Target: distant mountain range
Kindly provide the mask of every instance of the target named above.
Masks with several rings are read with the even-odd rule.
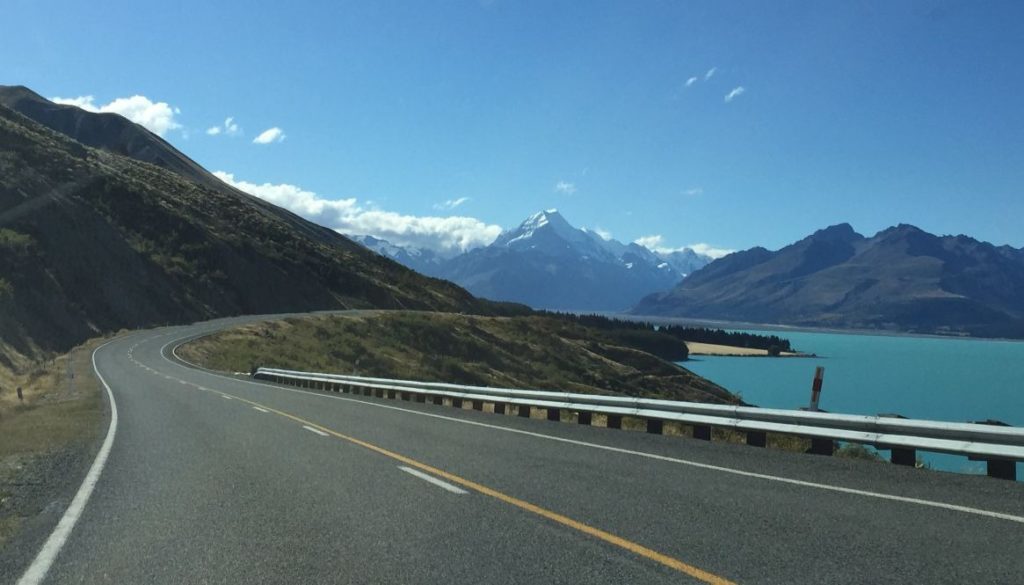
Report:
[[[449,258],[428,250],[398,246],[376,238],[365,236],[354,238],[369,248],[425,274],[453,281],[478,296],[495,300],[520,302],[541,309],[595,311],[624,311],[650,293],[670,289],[686,275],[706,265],[712,259],[687,248],[666,253],[653,251],[636,243],[624,244],[613,239],[606,239],[592,231],[575,228],[555,209],[535,213],[516,228],[503,233],[491,244]]]
[[[637,314],[811,326],[878,329],[909,332],[1024,338],[1024,250],[1005,246],[998,247],[966,236],[936,236],[909,225],[894,226],[867,238],[845,223],[824,229],[775,252],[758,247],[726,256],[691,274],[671,291],[653,294],[643,299],[631,312]]]
[[[461,311],[493,314],[515,309],[479,300],[455,285],[426,277],[371,252],[335,232],[226,185],[162,139],[119,115],[90,113],[79,108],[54,104],[24,87],[0,86],[0,364],[66,349],[92,336],[121,329],[186,322],[228,315],[370,307]]]

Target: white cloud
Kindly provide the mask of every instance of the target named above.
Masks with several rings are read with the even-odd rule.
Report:
[[[268,144],[283,141],[286,137],[282,129],[278,127],[272,127],[259,134],[252,142],[256,144]]]
[[[227,117],[223,124],[218,126],[214,126],[207,129],[206,133],[212,136],[216,136],[222,133],[233,136],[239,134],[241,130],[238,124],[235,122],[233,117]]]
[[[714,76],[717,71],[717,67],[712,67],[712,68],[708,70],[704,76],[704,80],[706,81],[710,79]]]
[[[727,103],[731,102],[735,98],[741,95],[747,90],[742,86],[738,86],[733,89],[725,95],[724,100]]]
[[[708,256],[714,259],[720,258],[735,252],[735,250],[715,247],[705,243],[697,243],[686,246],[686,247],[691,249],[695,252],[702,255]]]
[[[686,87],[690,87],[698,81],[698,78],[695,76],[687,79],[685,83]]]
[[[445,210],[454,209],[471,200],[471,198],[467,197],[461,197],[454,199],[450,199],[438,204],[434,204],[432,208],[439,210]]]
[[[76,106],[87,111],[98,113],[115,113],[145,127],[157,135],[163,136],[169,131],[182,128],[181,124],[175,120],[175,116],[181,114],[180,109],[171,106],[165,102],[154,102],[145,96],[139,95],[116,99],[105,105],[96,105],[94,96],[89,95],[72,98],[65,98],[55,97],[50,99],[55,103]]]
[[[634,242],[655,252],[666,254],[682,251],[689,249],[699,254],[716,259],[734,252],[734,250],[714,247],[705,243],[697,243],[682,247],[674,248],[665,245],[663,236],[659,235],[650,235],[637,238]]]
[[[607,241],[612,240],[613,236],[612,233],[607,230],[603,229],[599,227],[596,227],[589,231],[591,231],[596,234],[604,240]]]
[[[703,194],[703,187],[693,187],[688,189],[684,190],[684,194],[688,196],[695,196]]]
[[[310,220],[345,234],[375,236],[396,244],[427,248],[442,252],[458,252],[489,244],[495,240],[502,230],[500,226],[487,224],[475,218],[454,216],[444,217],[406,215],[374,208],[368,204],[360,204],[356,198],[330,200],[292,184],[257,184],[235,179],[233,174],[217,171],[213,174],[226,183],[248,193],[294,212]]]
[[[576,186],[573,183],[562,180],[559,180],[554,187],[555,192],[561,193],[569,195],[574,194],[577,190]]]

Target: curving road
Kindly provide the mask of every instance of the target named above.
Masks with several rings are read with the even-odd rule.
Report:
[[[249,317],[143,332],[120,338],[96,350],[95,365],[116,403],[117,420],[105,466],[97,470],[95,487],[79,514],[54,535],[20,583],[814,583],[1014,583],[1024,575],[1024,487],[1018,483],[732,445],[563,424],[407,402],[293,389],[199,370],[175,360],[171,350],[184,339],[259,318]]]

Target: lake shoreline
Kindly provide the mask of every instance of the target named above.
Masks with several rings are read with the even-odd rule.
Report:
[[[1024,339],[999,337],[982,337],[962,335],[948,335],[932,333],[923,333],[881,329],[822,327],[790,325],[775,323],[763,323],[705,319],[685,317],[673,317],[650,315],[637,315],[611,312],[601,314],[619,319],[655,323],[659,323],[733,330],[752,330],[809,333],[819,333],[870,336],[897,337],[992,342],[1024,343]]]

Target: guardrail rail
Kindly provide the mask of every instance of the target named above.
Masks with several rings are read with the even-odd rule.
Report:
[[[260,367],[252,374],[256,379],[313,389],[426,402],[429,396],[435,404],[442,404],[446,397],[454,407],[462,407],[465,401],[471,402],[474,409],[483,410],[485,403],[492,404],[495,414],[507,414],[515,407],[519,416],[528,417],[533,409],[545,409],[548,420],[559,421],[563,411],[574,412],[580,424],[591,424],[594,413],[606,416],[608,428],[621,428],[623,416],[645,420],[647,432],[661,434],[664,421],[672,421],[693,427],[693,438],[710,440],[712,428],[725,428],[745,433],[747,444],[760,447],[767,446],[767,432],[805,437],[811,440],[810,454],[832,455],[838,442],[856,443],[890,451],[891,463],[915,466],[917,450],[960,455],[987,462],[988,476],[1016,480],[1016,462],[1024,459],[1024,428],[1007,426],[995,421],[964,423],[909,419],[894,415],[870,416],[677,401],[655,399],[532,390],[498,388],[296,371]]]

